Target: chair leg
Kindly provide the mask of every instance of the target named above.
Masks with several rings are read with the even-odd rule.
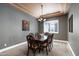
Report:
[[[35,53],[34,51],[34,55],[35,57]]]
[[[50,53],[50,46],[51,48],[50,43],[48,47]]]
[[[46,46],[46,51],[48,56],[48,50]]]
[[[53,48],[53,44],[52,42],[52,46]]]
[[[42,52],[44,50],[42,46],[41,49]]]
[[[27,56],[29,55],[29,49],[28,47]]]
[[[52,50],[53,45],[51,42],[51,48]]]
[[[33,50],[33,56],[35,56],[35,54],[36,50]]]
[[[53,46],[52,44],[49,44],[49,51],[51,51]]]
[[[39,52],[40,54],[40,50],[39,48]]]

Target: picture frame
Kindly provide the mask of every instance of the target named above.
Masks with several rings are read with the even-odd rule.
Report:
[[[73,32],[73,14],[72,14],[69,19],[69,32]]]
[[[22,20],[22,31],[29,31],[30,22],[26,20]]]

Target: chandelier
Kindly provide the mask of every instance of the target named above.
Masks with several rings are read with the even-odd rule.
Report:
[[[38,19],[38,21],[42,22],[40,21],[46,21],[45,17],[44,19],[43,16],[43,4],[41,4],[41,15]]]

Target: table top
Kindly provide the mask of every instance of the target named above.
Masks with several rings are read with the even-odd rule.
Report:
[[[36,40],[43,41],[47,39],[47,36],[43,34],[39,34],[41,35],[41,39],[39,39],[36,37],[35,36]]]
[[[47,36],[44,35],[43,37],[42,35],[40,41],[43,41],[47,39]]]

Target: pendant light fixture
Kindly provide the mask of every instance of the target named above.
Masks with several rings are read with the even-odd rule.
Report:
[[[44,19],[43,16],[43,4],[41,4],[41,14],[39,18],[38,17],[38,21],[42,22],[40,21],[46,21],[45,17]]]

